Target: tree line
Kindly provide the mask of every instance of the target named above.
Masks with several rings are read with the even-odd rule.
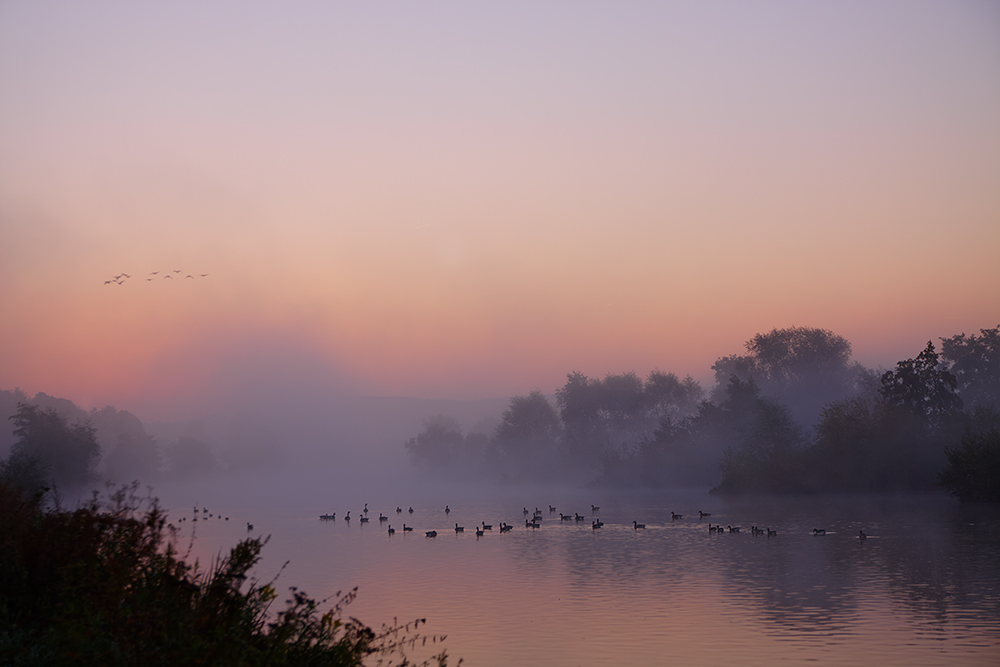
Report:
[[[75,490],[105,479],[119,484],[138,479],[146,483],[175,478],[210,475],[224,468],[209,445],[193,437],[183,436],[163,447],[146,432],[140,420],[133,414],[110,406],[84,411],[68,400],[55,398],[41,392],[31,399],[19,389],[0,392],[0,412],[9,428],[0,430],[0,447],[8,452],[7,458],[0,458],[0,479],[31,494],[40,489]]]
[[[745,344],[746,354],[720,357],[713,366],[717,383],[708,393],[694,380],[655,370],[643,379],[634,373],[610,374],[601,379],[571,372],[551,400],[539,391],[513,397],[492,433],[464,433],[457,421],[441,414],[426,420],[423,432],[404,443],[413,463],[433,470],[462,471],[506,481],[574,480],[616,486],[710,485],[716,493],[920,490],[943,486],[963,500],[1000,500],[1000,327],[941,339],[940,353],[931,340],[920,353],[880,372],[851,360],[851,345],[845,338],[825,329],[795,327],[758,334]]]

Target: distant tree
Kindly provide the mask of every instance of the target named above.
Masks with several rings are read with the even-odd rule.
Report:
[[[717,423],[704,425],[727,428],[735,436],[736,444],[726,448],[721,465],[722,482],[712,491],[722,493],[773,492],[802,491],[803,453],[807,440],[801,427],[793,420],[784,407],[775,401],[760,396],[759,389],[751,382],[744,382],[734,376],[729,383],[727,399],[714,414]]]
[[[682,381],[673,373],[666,373],[654,369],[646,378],[643,388],[647,408],[658,423],[667,418],[675,421],[694,414],[704,397],[704,391],[698,382],[688,374]]]
[[[152,482],[158,478],[162,464],[159,449],[154,438],[144,433],[134,434],[123,433],[119,435],[118,444],[110,450],[105,458],[106,475],[113,482],[122,483],[138,480],[145,482]]]
[[[209,445],[191,436],[182,436],[164,450],[167,468],[171,475],[176,477],[203,476],[215,474],[221,470],[221,466]]]
[[[915,358],[898,362],[896,368],[882,374],[880,395],[890,403],[904,408],[919,418],[927,420],[931,426],[936,426],[962,408],[962,400],[957,391],[957,379],[940,360],[932,342],[928,341],[927,347]]]
[[[457,457],[461,456],[461,452],[464,442],[461,425],[452,417],[439,414],[431,417],[424,421],[424,430],[417,436],[409,439],[404,445],[410,456],[411,460],[414,464],[428,464],[435,467],[441,467],[453,465]]]
[[[715,372],[717,385],[712,398],[717,403],[722,403],[729,379],[734,376],[744,381],[752,380],[763,396],[771,398],[787,406],[793,418],[804,424],[814,423],[824,405],[832,401],[839,400],[872,390],[875,383],[873,374],[856,362],[851,362],[851,345],[846,339],[828,330],[804,327],[790,327],[756,335],[744,345],[748,354],[720,357],[712,367]]]
[[[950,365],[949,369],[956,379],[958,392],[968,409],[973,409],[977,406],[1000,408],[1000,326],[992,329],[980,329],[980,336],[962,334],[948,338],[942,338],[942,347],[941,358]]]
[[[52,409],[45,410],[33,405],[20,403],[13,418],[15,435],[17,439],[12,448],[11,455],[21,461],[33,460],[55,484],[61,487],[78,487],[96,480],[95,468],[101,452],[95,436],[95,429],[86,421],[70,427],[65,418]]]
[[[525,396],[514,396],[489,441],[488,461],[491,466],[500,471],[502,476],[519,478],[530,477],[545,477],[556,473],[555,453],[561,430],[559,416],[541,391],[536,390]]]

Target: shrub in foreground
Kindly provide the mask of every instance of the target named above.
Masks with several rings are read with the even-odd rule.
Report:
[[[356,619],[343,620],[341,614],[356,592],[340,596],[329,611],[321,612],[319,603],[294,587],[284,609],[272,614],[269,609],[276,596],[274,586],[247,578],[259,558],[264,539],[244,539],[206,572],[181,560],[176,550],[173,532],[154,500],[142,511],[133,486],[114,493],[103,508],[97,497],[75,511],[44,510],[39,496],[29,499],[10,486],[0,483],[0,665],[230,665],[234,666],[283,665],[362,665],[371,660],[383,665],[412,665],[402,651],[420,641],[439,641],[408,634],[424,621],[373,630]],[[444,652],[432,659],[438,665],[447,664]]]

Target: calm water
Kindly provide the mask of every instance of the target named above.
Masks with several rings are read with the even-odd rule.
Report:
[[[261,493],[259,486],[252,491],[216,493],[208,510],[231,517],[183,524],[197,530],[194,552],[204,561],[246,535],[246,521],[253,521],[256,534],[271,535],[256,576],[269,581],[289,561],[278,582],[279,591],[294,584],[318,598],[359,586],[359,596],[346,612],[377,628],[382,622],[428,618],[422,633],[445,635],[449,655],[470,665],[801,665],[1000,665],[1000,510],[964,507],[944,496],[841,497],[722,500],[703,493],[616,493],[604,491],[523,489],[399,492],[383,489],[348,499],[331,491],[329,502],[307,501],[278,504],[278,494]],[[544,517],[540,530],[525,529],[522,508],[539,507]],[[191,516],[191,505],[173,497],[172,517]],[[709,522],[742,527],[740,533],[709,533]],[[564,513],[581,513],[587,521],[561,522],[549,505]],[[752,536],[752,524],[779,531],[776,537]],[[495,526],[478,539],[472,529],[482,520]],[[363,526],[357,519],[367,501],[372,522]],[[499,534],[501,520],[516,525],[511,533]],[[593,516],[605,521],[600,531],[590,527]],[[336,512],[336,521],[318,520],[323,512]],[[633,519],[646,524],[646,530],[633,530]],[[411,534],[401,532],[403,522],[416,528]],[[435,539],[424,537],[430,528],[440,531]],[[396,505],[416,510],[396,515]],[[466,529],[461,535],[453,531],[456,521]],[[391,519],[379,525],[380,511]],[[698,509],[713,515],[699,520]],[[349,509],[354,521],[341,519]],[[389,537],[389,523],[399,532]],[[671,511],[685,516],[672,521]]]

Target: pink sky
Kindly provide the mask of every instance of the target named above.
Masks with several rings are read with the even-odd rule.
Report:
[[[788,325],[823,327],[849,338],[863,364],[888,366],[918,353],[927,340],[1000,325],[1000,9],[986,2],[783,3],[506,3],[490,7],[445,2],[380,4],[169,3],[32,3],[0,5],[0,387],[62,395],[88,406],[114,404],[147,419],[179,418],[230,403],[254,382],[340,394],[482,397],[555,390],[573,370],[593,375],[658,368],[708,381],[716,357],[736,353],[753,334]],[[122,285],[103,284],[123,270],[134,276]]]

